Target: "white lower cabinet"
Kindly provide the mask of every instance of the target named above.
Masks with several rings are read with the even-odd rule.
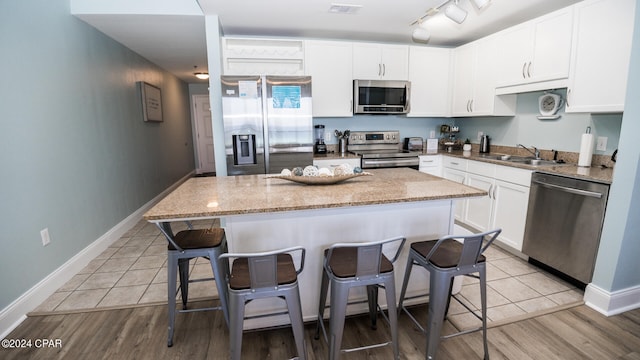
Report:
[[[465,200],[461,207],[457,205],[455,219],[479,231],[486,231],[500,227],[502,231],[497,240],[502,243],[518,251],[522,251],[522,245],[526,220],[531,175],[533,171],[508,166],[504,166],[469,160],[463,160],[467,166],[464,171],[446,167],[449,162],[460,163],[459,159],[445,156],[444,163],[444,178],[459,182],[463,181],[466,185],[487,191],[489,196]],[[462,204],[458,200],[458,205]]]
[[[491,197],[491,192],[494,185],[494,179],[488,177],[470,173],[467,173],[466,185],[489,192],[489,196],[478,198],[468,199],[463,222],[482,232],[487,231],[491,223],[491,219],[493,204],[493,200]]]
[[[361,162],[360,158],[350,158],[346,159],[340,158],[333,158],[329,159],[313,159],[313,165],[319,168],[331,168],[336,167],[343,164],[349,164],[353,168],[361,166]]]
[[[522,251],[524,232],[527,212],[530,187],[498,180],[495,180],[494,189],[492,193],[493,201],[493,218],[490,228],[502,228],[502,231],[498,239],[503,243],[519,251]]]
[[[419,171],[425,173],[430,174],[436,176],[442,177],[442,155],[419,155]]]
[[[467,176],[466,170],[467,164],[467,160],[452,157],[444,156],[442,160],[443,164],[443,178],[465,185]],[[461,200],[463,199],[454,201],[455,210],[454,215],[455,220],[463,221],[467,200]]]

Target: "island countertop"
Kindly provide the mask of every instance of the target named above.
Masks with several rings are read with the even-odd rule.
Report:
[[[266,175],[251,175],[224,177],[197,177],[189,179],[174,190],[145,214],[144,218],[151,222],[226,216],[259,213],[263,213],[370,205],[485,196],[487,192],[407,168],[394,168],[392,169],[373,169],[369,171],[372,175],[354,178],[334,185],[306,185],[275,178],[270,178]]]

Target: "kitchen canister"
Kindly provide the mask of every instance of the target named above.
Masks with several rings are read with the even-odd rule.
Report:
[[[587,127],[586,133],[582,134],[581,143],[578,162],[578,166],[586,167],[590,167],[591,165],[594,146],[594,136],[591,132],[591,127]]]

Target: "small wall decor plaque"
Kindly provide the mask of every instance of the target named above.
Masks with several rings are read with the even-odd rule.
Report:
[[[163,122],[162,108],[161,89],[148,83],[140,81],[139,84],[141,91],[142,99],[143,119],[145,122],[150,121]]]

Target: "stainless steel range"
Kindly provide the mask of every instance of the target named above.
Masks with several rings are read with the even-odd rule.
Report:
[[[374,131],[354,132],[352,131],[349,136],[348,151],[362,157],[361,164],[363,169],[372,168],[381,168],[408,167],[418,169],[420,152],[403,150],[402,147],[399,131]]]

